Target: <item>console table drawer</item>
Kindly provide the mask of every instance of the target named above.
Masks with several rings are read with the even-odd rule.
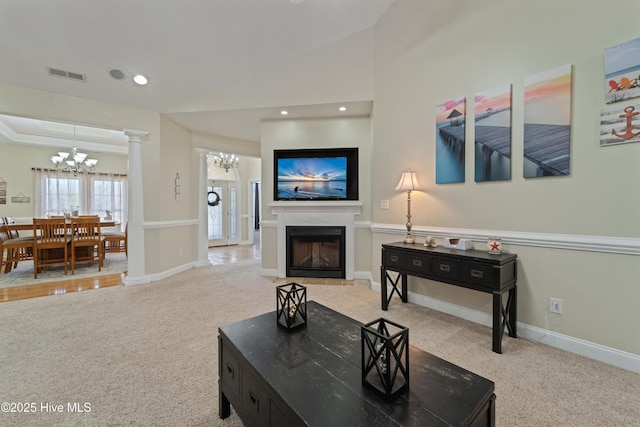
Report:
[[[493,266],[469,262],[463,262],[462,280],[472,284],[483,286],[495,290],[500,290],[503,284],[515,279],[515,263],[510,263],[500,266]]]
[[[236,356],[226,347],[222,345],[222,352],[221,363],[219,369],[220,380],[227,390],[228,390],[238,397],[240,396],[240,365]]]
[[[463,262],[462,266],[462,279],[470,283],[489,287],[493,289],[500,289],[500,280],[499,269],[485,265],[473,263]]]
[[[409,254],[405,254],[405,269],[412,270],[418,272],[425,273],[429,271],[429,266],[431,257],[427,255],[417,254],[413,254],[407,253]]]
[[[437,257],[432,258],[431,270],[433,274],[442,278],[446,279],[450,279],[454,280],[459,278],[461,269],[459,260],[453,259],[443,258]]]
[[[405,253],[401,251],[394,251],[385,250],[383,253],[383,265],[384,265],[391,269],[395,268],[401,268],[405,267]]]

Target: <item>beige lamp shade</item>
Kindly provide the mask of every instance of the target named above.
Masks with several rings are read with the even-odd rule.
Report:
[[[403,172],[403,173],[399,182],[395,189],[397,191],[412,191],[421,189],[417,179],[416,172],[412,171]]]

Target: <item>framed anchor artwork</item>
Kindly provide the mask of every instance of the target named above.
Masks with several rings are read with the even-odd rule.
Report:
[[[600,121],[601,125],[600,130],[600,146],[608,146],[636,142],[640,142],[640,104],[634,104],[618,103],[615,107],[609,108],[602,111]]]

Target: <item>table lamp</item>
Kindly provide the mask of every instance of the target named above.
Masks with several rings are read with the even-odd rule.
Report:
[[[407,230],[407,234],[404,242],[412,244],[416,242],[415,241],[411,234],[412,223],[411,222],[411,191],[420,190],[419,184],[417,180],[416,173],[413,171],[407,171],[402,174],[400,181],[394,190],[399,191],[407,191],[407,221],[406,226]]]

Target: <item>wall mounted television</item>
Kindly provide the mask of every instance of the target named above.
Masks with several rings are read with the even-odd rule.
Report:
[[[325,149],[304,149],[274,150],[274,200],[358,200],[358,148],[329,148]]]

